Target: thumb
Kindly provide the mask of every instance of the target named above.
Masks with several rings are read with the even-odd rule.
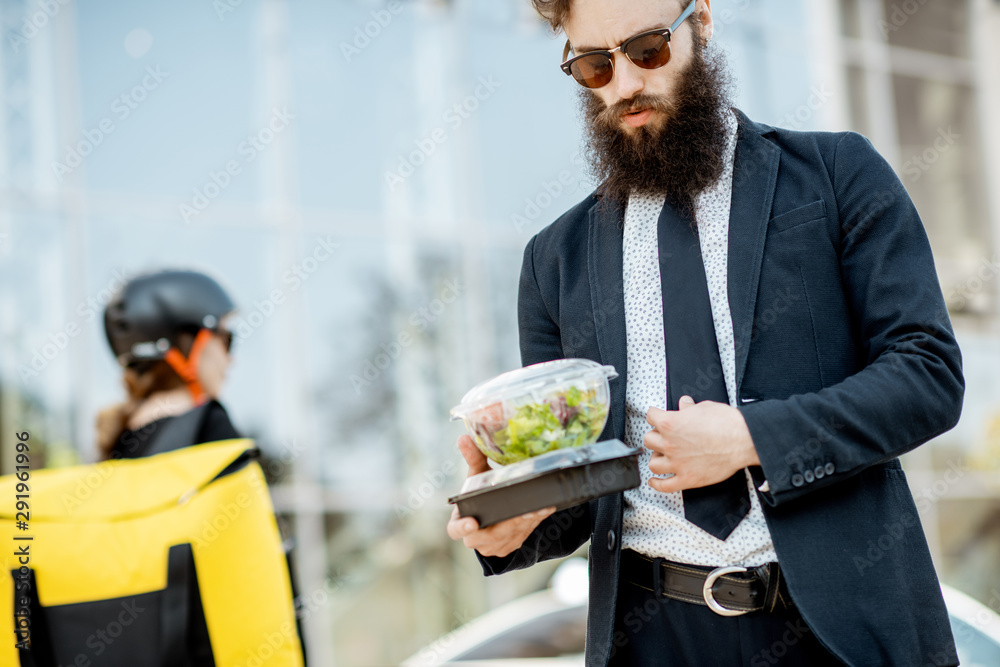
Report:
[[[478,448],[475,443],[469,435],[462,435],[458,440],[458,447],[462,455],[469,467],[469,476],[489,471],[490,469],[487,458]]]
[[[694,406],[695,402],[693,398],[687,395],[683,395],[680,399],[678,403],[678,410],[682,410],[688,407]]]

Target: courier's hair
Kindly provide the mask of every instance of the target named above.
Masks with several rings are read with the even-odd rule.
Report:
[[[538,14],[549,23],[553,31],[560,30],[568,15],[570,10],[571,0],[531,0],[532,5]],[[686,7],[690,0],[663,0],[664,3],[679,5]]]
[[[96,443],[101,460],[111,457],[116,443],[128,428],[128,421],[142,403],[154,393],[184,387],[184,383],[171,366],[162,360],[140,362],[123,370],[123,384],[127,393],[127,400],[107,407],[99,412],[96,421]],[[187,357],[195,336],[187,332],[178,333],[179,348]]]

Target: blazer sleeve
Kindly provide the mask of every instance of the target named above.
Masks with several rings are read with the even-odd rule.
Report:
[[[547,518],[538,526],[519,549],[505,557],[486,557],[476,553],[486,576],[529,567],[537,562],[571,555],[590,538],[590,504],[584,504],[558,512]],[[527,365],[563,358],[559,327],[547,308],[537,281],[534,268],[534,248],[537,236],[529,241],[525,250],[519,286],[518,305],[518,315],[522,364]]]
[[[770,491],[762,496],[773,507],[850,477],[871,466],[887,462],[952,428],[959,420],[965,388],[960,353],[937,278],[931,249],[918,214],[898,177],[865,137],[849,132],[839,140],[833,158],[832,177],[841,224],[840,262],[843,285],[863,352],[868,356],[862,369],[842,381],[814,393],[796,395],[782,400],[763,400],[739,406],[755,443],[769,443],[757,450]],[[803,475],[822,467],[826,474],[804,484]]]

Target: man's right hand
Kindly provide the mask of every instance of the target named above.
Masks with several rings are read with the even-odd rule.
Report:
[[[503,521],[480,530],[477,520],[471,517],[460,517],[456,505],[447,527],[448,536],[454,540],[462,539],[465,546],[474,549],[484,556],[504,557],[517,550],[542,521],[556,511],[554,507],[548,508]],[[469,435],[462,435],[458,440],[458,447],[469,467],[468,477],[490,470],[487,459],[479,450]]]

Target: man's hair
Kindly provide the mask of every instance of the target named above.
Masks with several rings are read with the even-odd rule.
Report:
[[[553,31],[558,31],[568,15],[570,6],[570,0],[531,0],[533,6],[537,13],[549,23]]]
[[[537,13],[550,24],[553,31],[557,31],[561,29],[570,11],[571,0],[531,0],[533,6]],[[664,2],[668,2],[686,7],[690,0],[664,0]]]

